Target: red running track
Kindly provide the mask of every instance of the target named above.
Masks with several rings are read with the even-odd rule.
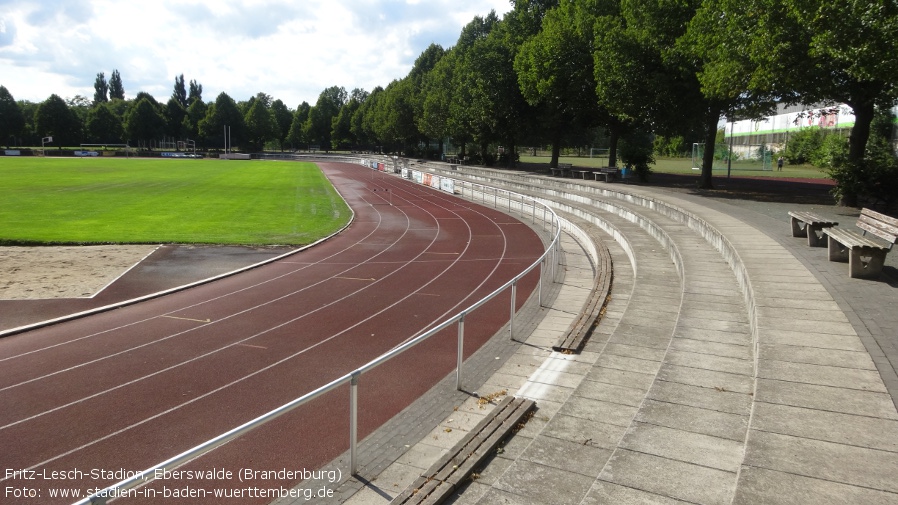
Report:
[[[50,497],[51,489],[99,489],[122,479],[121,472],[142,471],[336,379],[481,299],[533,263],[543,250],[541,241],[529,227],[503,213],[352,164],[324,163],[319,165],[355,211],[354,223],[336,238],[272,264],[208,284],[135,305],[0,339],[0,490],[0,503],[70,503],[76,500]],[[346,385],[182,467],[186,471],[230,470],[231,480],[156,480],[122,503],[148,503],[153,492],[192,489],[290,488],[302,479],[238,482],[241,471],[311,470],[319,468],[348,449],[348,389]],[[456,330],[447,330],[362,377],[359,388],[359,436],[361,440],[455,369]],[[465,355],[470,355],[508,320],[509,298],[501,295],[465,319]],[[516,304],[520,307],[538,283],[535,271],[518,284]],[[206,498],[168,499],[172,503],[222,503],[210,495]],[[271,498],[245,495],[238,503],[269,503]],[[38,492],[38,501],[20,495]]]

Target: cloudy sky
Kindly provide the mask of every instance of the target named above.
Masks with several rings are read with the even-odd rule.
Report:
[[[195,80],[203,85],[203,99],[210,102],[223,90],[239,102],[262,91],[294,108],[305,100],[313,105],[321,91],[332,85],[369,90],[406,76],[416,58],[433,42],[447,48],[454,45],[464,24],[495,9],[500,18],[511,8],[508,0],[29,0],[0,0],[0,83],[18,100],[42,101],[54,93],[66,99],[79,94],[92,99],[96,74],[104,71],[107,81],[115,68],[121,74],[127,99],[144,90],[163,102],[171,96],[175,77],[183,73],[186,81]]]

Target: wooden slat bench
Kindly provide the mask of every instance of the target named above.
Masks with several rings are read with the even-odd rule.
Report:
[[[808,245],[812,247],[822,247],[827,245],[821,232],[824,228],[830,228],[838,225],[838,222],[825,219],[815,214],[808,212],[797,212],[790,211],[792,235],[794,237],[807,237]]]
[[[527,413],[535,406],[534,400],[506,397],[470,432],[399,495],[390,504],[410,505],[415,504],[439,504],[461,486],[475,468],[510,434],[512,430],[526,420]]]
[[[553,350],[560,352],[579,353],[595,328],[599,323],[604,313],[604,309],[610,300],[613,275],[613,263],[609,250],[601,240],[593,234],[593,239],[598,253],[595,284],[582,310],[577,318],[553,346]]]
[[[875,278],[881,273],[886,256],[894,244],[898,242],[898,219],[867,209],[863,209],[856,225],[863,230],[863,234],[841,228],[828,228],[822,231],[828,236],[828,256],[830,261],[849,261],[849,278]],[[885,245],[866,236],[867,232],[886,241]]]
[[[607,167],[605,168],[601,168],[593,172],[594,178],[598,181],[600,177],[604,178],[605,182],[612,182],[618,179],[620,173],[620,169],[616,167]]]

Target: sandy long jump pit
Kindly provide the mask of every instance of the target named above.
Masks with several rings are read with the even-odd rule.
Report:
[[[19,300],[65,298],[87,298],[95,295],[154,251],[159,246],[153,245],[98,245],[94,246],[29,247],[0,247],[0,300]]]

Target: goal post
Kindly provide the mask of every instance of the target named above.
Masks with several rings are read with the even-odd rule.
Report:
[[[726,144],[716,144],[714,151],[713,170],[751,171],[772,171],[772,165],[773,151],[765,144],[749,144],[732,146],[732,150]],[[692,150],[692,170],[701,170],[705,151],[705,143],[694,143]]]

